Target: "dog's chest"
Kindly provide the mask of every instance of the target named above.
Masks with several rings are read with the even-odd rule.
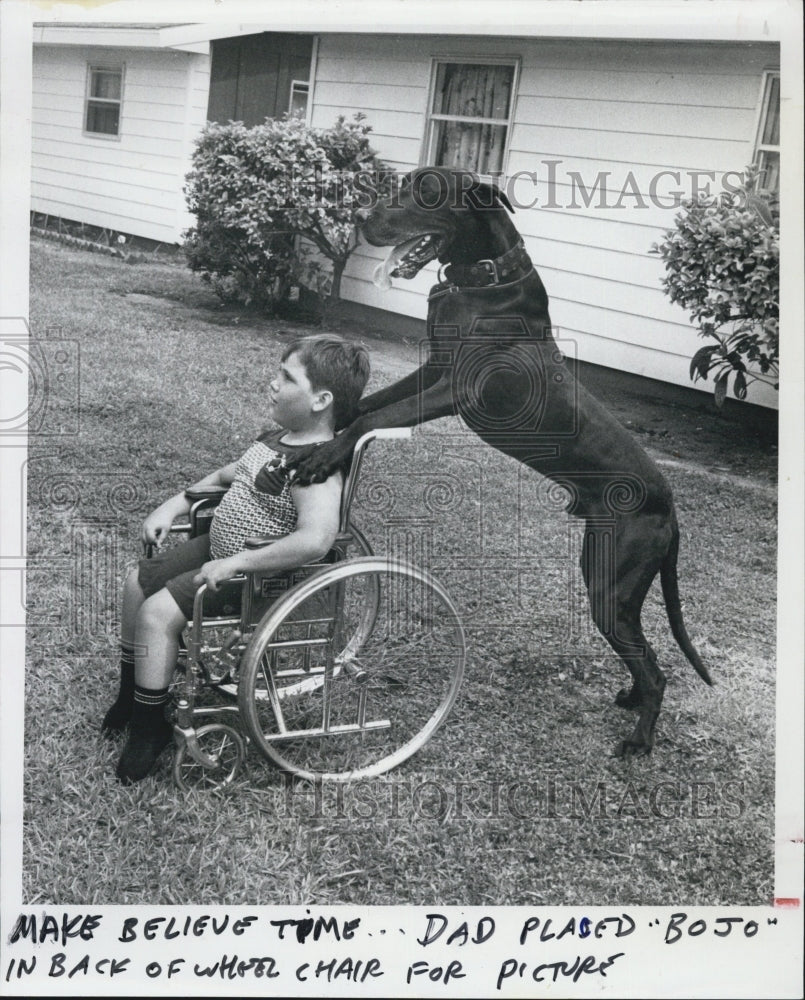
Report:
[[[561,350],[551,336],[546,314],[534,319],[517,310],[494,310],[488,302],[476,302],[473,296],[458,292],[443,294],[431,300],[429,312],[429,366],[451,380],[456,408],[469,428],[491,444],[506,450],[514,438],[517,445],[533,446],[536,437],[574,436],[574,380],[566,367]]]

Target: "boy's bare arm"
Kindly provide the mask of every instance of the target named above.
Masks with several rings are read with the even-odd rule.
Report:
[[[150,514],[144,521],[141,534],[142,541],[147,544],[156,544],[159,549],[166,539],[173,521],[178,517],[187,514],[191,505],[183,490],[165,501]],[[194,487],[211,486],[229,486],[233,482],[237,463],[234,462],[211,473],[195,484]]]
[[[244,550],[228,558],[210,561],[202,566],[194,581],[197,586],[205,582],[213,591],[223,582],[240,573],[257,571],[279,573],[322,558],[332,547],[339,529],[342,476],[338,473],[322,483],[304,487],[291,487],[298,515],[296,529],[291,533],[262,548]]]
[[[194,484],[192,488],[207,486],[230,486],[234,480],[238,462],[234,462],[217,470],[198,482]]]

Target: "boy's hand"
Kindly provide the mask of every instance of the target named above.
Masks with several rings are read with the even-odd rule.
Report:
[[[141,536],[143,543],[156,546],[157,550],[160,551],[169,534],[171,526],[173,522],[173,518],[158,509],[145,519],[142,527]]]
[[[195,586],[206,584],[211,591],[217,592],[221,584],[237,575],[240,571],[234,560],[230,558],[209,561],[204,564],[194,578],[193,582]]]

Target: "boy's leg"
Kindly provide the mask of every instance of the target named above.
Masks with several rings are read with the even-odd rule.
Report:
[[[135,568],[130,571],[123,588],[120,645],[121,649],[120,672],[120,684],[117,699],[107,711],[102,723],[102,732],[106,735],[111,735],[124,729],[131,718],[134,697],[136,649],[135,644],[135,631],[137,614],[145,599],[139,580],[139,570]]]
[[[143,653],[136,661],[133,706],[129,736],[117,767],[117,777],[126,784],[138,781],[146,777],[164,748],[171,742],[172,726],[164,717],[169,685],[177,659],[179,637],[187,619],[168,590],[163,589],[143,602],[136,616],[135,643]]]
[[[146,651],[136,643],[137,617],[144,601],[157,593],[175,578],[180,577],[188,571],[200,568],[209,558],[209,535],[204,535],[186,541],[151,558],[141,559],[137,568],[131,571],[124,584],[122,604],[120,688],[117,699],[107,712],[102,724],[102,730],[105,734],[110,735],[123,730],[130,720],[133,706],[136,661],[146,655]],[[192,596],[189,603],[192,609]]]
[[[122,599],[121,626],[121,642],[131,647],[134,645],[137,615],[145,599],[144,593],[139,581],[139,568],[135,567],[130,572],[124,584]]]

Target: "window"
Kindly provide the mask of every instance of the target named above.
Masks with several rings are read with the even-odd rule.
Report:
[[[433,95],[428,122],[425,153],[427,165],[450,167],[472,170],[482,175],[502,173],[511,124],[516,65],[512,62],[480,62],[458,63],[437,61],[435,65]]]
[[[306,116],[307,110],[309,85],[307,81],[293,80],[291,84],[288,114],[291,116],[297,116],[303,118]]]
[[[776,71],[764,74],[763,95],[756,146],[755,161],[759,169],[759,185],[762,191],[779,194],[780,154],[780,72]]]
[[[110,68],[89,66],[85,115],[85,132],[100,135],[119,136],[122,92],[123,71],[122,67]]]

